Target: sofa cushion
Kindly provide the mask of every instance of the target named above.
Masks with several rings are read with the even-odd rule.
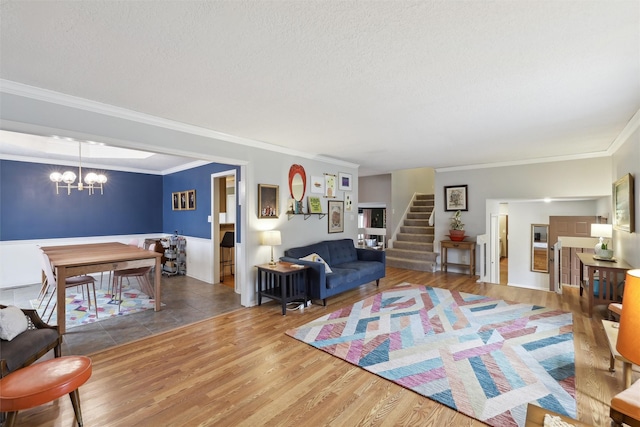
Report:
[[[358,261],[357,252],[352,239],[341,239],[327,242],[330,254],[330,258],[325,260],[333,267],[348,262]]]
[[[13,306],[9,306],[0,310],[0,339],[10,341],[23,332],[27,330],[28,326],[28,322],[26,316],[20,308]]]
[[[360,272],[362,277],[372,274],[378,274],[384,276],[385,270],[385,265],[378,261],[363,261],[359,261],[349,262],[343,263],[335,267],[356,270]]]
[[[333,267],[333,273],[327,274],[326,279],[326,287],[330,289],[334,289],[358,281],[360,277],[360,271],[353,269]]]
[[[49,345],[58,338],[58,332],[54,329],[45,328],[47,329],[32,329],[20,334],[11,341],[0,341],[0,352],[1,356],[6,362],[8,370],[11,372],[20,367],[29,358],[35,355],[41,350]]]
[[[299,259],[302,260],[316,262],[318,262],[324,264],[325,269],[325,273],[332,273],[331,269],[325,260],[317,254],[315,253],[314,253],[302,258]]]

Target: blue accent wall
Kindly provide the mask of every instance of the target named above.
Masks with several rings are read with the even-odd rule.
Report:
[[[172,233],[176,231],[181,235],[193,236],[207,239],[211,239],[211,225],[208,221],[208,217],[211,213],[211,175],[217,173],[236,169],[236,184],[240,179],[240,168],[228,165],[212,163],[198,167],[164,176],[163,181],[163,228],[165,233]],[[172,210],[172,193],[192,190],[196,190],[196,210]],[[240,208],[236,208],[236,237],[241,234],[239,228]]]
[[[176,229],[181,234],[210,239],[211,227],[207,220],[211,207],[210,174],[236,168],[228,165],[210,164],[165,176],[106,170],[108,181],[105,185],[104,195],[96,194],[90,196],[87,191],[71,190],[71,195],[67,195],[66,189],[60,189],[60,194],[55,193],[55,184],[48,177],[53,171],[76,170],[72,167],[4,160],[0,160],[0,241],[158,233],[173,233]],[[196,189],[196,211],[171,211],[171,192]],[[82,171],[88,174],[92,167]]]
[[[89,195],[87,189],[81,192],[74,188],[68,196],[66,189],[60,189],[60,194],[55,193],[55,184],[48,179],[52,171],[76,170],[72,167],[13,161],[0,160],[0,240],[21,240],[147,233],[157,233],[162,231],[162,177],[155,175],[113,171],[105,171],[109,181],[105,184],[104,195],[97,194]],[[88,173],[94,169],[86,168],[83,172]]]

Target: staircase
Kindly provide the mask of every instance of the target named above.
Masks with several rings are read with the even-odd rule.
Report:
[[[386,248],[386,262],[387,266],[419,271],[435,271],[437,264],[436,259],[439,254],[433,252],[434,232],[434,227],[428,224],[430,215],[434,208],[434,195],[416,195],[408,212],[403,224],[393,240],[392,248]]]

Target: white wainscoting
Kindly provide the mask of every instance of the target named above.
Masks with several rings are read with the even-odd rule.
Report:
[[[129,235],[107,236],[75,238],[27,240],[0,242],[0,289],[36,284],[41,282],[41,266],[39,246],[51,246],[111,242],[120,242],[126,244],[133,239],[137,239],[141,242],[148,238],[161,238],[169,235],[163,234],[149,234],[145,235]],[[213,284],[213,246],[210,239],[187,237],[187,276]]]

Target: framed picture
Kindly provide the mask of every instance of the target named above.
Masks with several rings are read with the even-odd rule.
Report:
[[[338,189],[340,190],[347,191],[351,191],[352,189],[352,176],[351,174],[343,173],[339,173],[338,185]]]
[[[308,213],[318,214],[316,213],[322,213],[322,208],[321,201],[320,197],[310,196],[308,196]]]
[[[324,178],[325,190],[324,196],[330,198],[335,198],[336,196],[336,176],[332,174],[324,174]]]
[[[328,203],[328,233],[337,233],[344,232],[344,202],[340,201],[330,200]]]
[[[454,186],[444,186],[445,206],[445,211],[468,211],[468,204],[467,185],[458,185]]]
[[[320,176],[311,176],[311,180],[310,187],[311,187],[310,192],[316,194],[320,194],[324,195],[324,177]]]
[[[178,192],[173,192],[172,195],[172,210],[180,210],[180,193]]]
[[[633,177],[631,174],[627,174],[616,181],[613,185],[613,208],[614,212],[613,217],[613,225],[615,229],[632,233],[635,231],[635,215],[634,184]]]
[[[351,193],[345,193],[345,209],[347,212],[351,212],[353,208],[353,201]]]
[[[196,199],[195,190],[189,190],[187,193],[187,209],[190,210],[195,210],[196,208]]]
[[[277,218],[279,215],[279,185],[258,184],[258,218]]]
[[[180,210],[186,210],[187,208],[187,192],[185,191],[179,193],[180,195]]]

